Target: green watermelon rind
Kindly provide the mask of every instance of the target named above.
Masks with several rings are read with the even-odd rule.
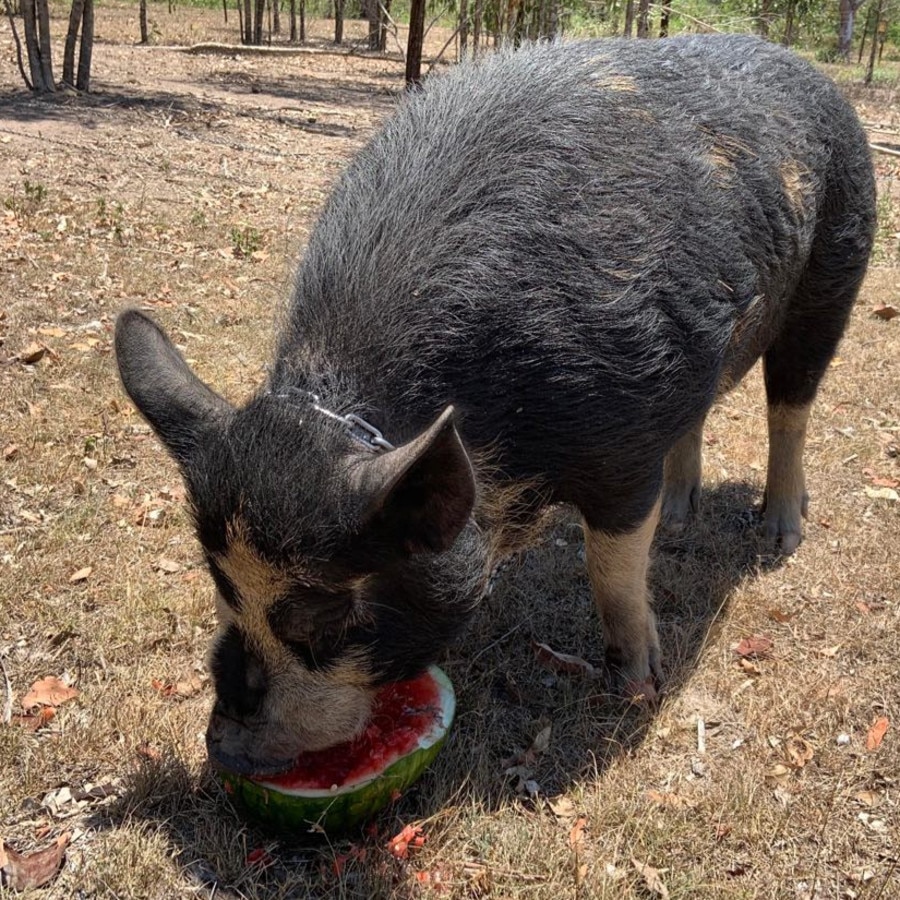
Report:
[[[449,679],[438,667],[432,666],[428,671],[438,683],[441,697],[441,717],[432,730],[420,740],[420,746],[394,762],[382,773],[355,785],[346,786],[330,791],[318,789],[306,792],[296,790],[284,791],[272,785],[222,770],[218,772],[231,799],[254,819],[270,827],[287,832],[324,831],[329,832],[346,831],[370,819],[394,798],[415,783],[440,752],[451,724],[455,706],[454,692]]]

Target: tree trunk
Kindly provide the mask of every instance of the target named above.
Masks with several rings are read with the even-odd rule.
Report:
[[[139,17],[141,40],[141,44],[149,44],[149,37],[147,17],[147,0],[140,0],[139,9]],[[227,24],[227,8],[226,6],[225,20]],[[223,0],[223,7],[227,1],[228,0]]]
[[[840,0],[840,14],[838,40],[838,54],[845,61],[849,60],[852,45],[855,14],[865,0]]]
[[[867,35],[871,25],[872,7],[868,6],[862,37],[860,44],[857,63],[861,64],[866,44]]]
[[[52,51],[50,33],[50,22],[48,0],[36,0],[38,23],[38,32],[40,51],[40,63],[43,76],[44,90],[50,92],[55,91],[55,82],[52,70]]]
[[[796,0],[787,0],[784,31],[781,42],[784,47],[791,47],[794,37],[794,27]]]
[[[306,0],[299,0],[299,38],[300,42],[306,42]]]
[[[252,21],[253,11],[252,0],[243,0],[243,18],[242,43],[248,45],[252,44],[252,38],[253,30]]]
[[[465,59],[467,55],[468,45],[468,0],[460,0],[459,7],[459,60]]]
[[[26,52],[28,56],[32,87],[35,92],[44,92],[48,89],[44,86],[44,79],[40,59],[40,47],[38,42],[35,4],[34,0],[25,0],[23,11],[23,28],[25,36]]]
[[[227,26],[228,21],[227,6],[227,0],[222,0],[224,18],[224,22]],[[143,6],[146,8],[146,0],[141,0]],[[145,14],[146,16],[146,9]]]
[[[479,52],[480,46],[483,18],[483,4],[484,0],[475,0],[475,4],[473,20],[472,43],[472,51],[473,59],[477,58]]]
[[[769,32],[772,0],[761,0],[759,10],[759,14],[756,23],[756,29],[758,34],[763,37],[768,37]]]
[[[368,29],[367,46],[370,51],[378,51],[380,40],[381,16],[378,0],[362,0],[362,5],[363,11],[368,23]]]
[[[250,42],[256,45],[262,45],[263,30],[265,7],[265,0],[256,0],[255,11],[255,16],[253,32],[253,40]]]
[[[335,0],[334,14],[335,24],[335,33],[334,44],[341,45],[343,41],[344,9],[344,0]]]
[[[289,32],[289,39],[291,43],[295,43],[297,40],[297,23],[296,0],[290,0],[289,5],[289,21],[290,25]]]
[[[93,0],[83,0],[84,5],[79,58],[76,86],[79,91],[90,92],[90,81],[94,32],[94,11]]]
[[[637,24],[637,37],[644,39],[649,38],[649,0],[639,0]]]
[[[379,6],[380,18],[379,43],[379,52],[385,52],[386,50],[388,27],[390,16],[391,4],[391,0],[383,0]]]
[[[512,33],[514,45],[517,48],[521,46],[522,41],[525,37],[526,28],[525,19],[525,4],[526,0],[519,0],[515,16],[512,25]]]
[[[419,83],[421,79],[421,63],[424,39],[425,10],[426,0],[411,0],[409,32],[406,60],[405,76],[407,89]]]
[[[879,25],[882,11],[882,0],[878,0],[878,4],[876,9],[870,55],[865,76],[864,82],[867,86],[871,84],[873,77],[877,50]]]
[[[272,0],[272,30],[274,34],[281,34],[280,11],[280,0]]]
[[[634,16],[634,0],[626,0],[625,13],[625,20],[623,32],[623,36],[630,38],[632,35]]]
[[[71,87],[75,88],[75,48],[77,43],[79,30],[83,19],[85,0],[73,0],[70,12],[68,27],[64,48],[63,72],[62,81]],[[145,6],[145,0],[142,0],[142,6]]]
[[[659,38],[665,38],[669,36],[669,31],[671,8],[666,4],[661,8]]]

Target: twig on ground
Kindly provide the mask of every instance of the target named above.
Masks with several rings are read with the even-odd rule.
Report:
[[[2,724],[6,725],[10,723],[12,715],[13,697],[12,689],[2,656],[0,656],[0,671],[2,671],[5,687],[5,691],[6,695],[4,703],[2,718]]]
[[[900,157],[900,150],[898,150],[881,145],[869,142],[871,143],[869,145],[872,150],[889,155]]]

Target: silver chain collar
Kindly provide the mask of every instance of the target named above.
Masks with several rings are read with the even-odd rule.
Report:
[[[302,399],[318,412],[343,426],[352,438],[371,452],[378,453],[394,450],[395,446],[385,439],[382,432],[370,423],[353,413],[341,415],[322,406],[320,397],[312,392],[297,388],[288,388],[280,392],[270,391],[266,394],[289,403],[296,398]],[[482,598],[489,597],[498,578],[511,564],[511,560],[507,559],[496,564],[487,575]],[[470,521],[474,523],[474,517]]]
[[[350,437],[370,451],[376,453],[388,451],[395,449],[394,445],[387,441],[379,429],[356,414],[351,413],[344,415],[339,414],[321,405],[320,397],[312,392],[297,388],[288,388],[282,392],[268,391],[269,395],[289,402],[296,397],[304,400],[316,411],[343,426],[348,433]]]

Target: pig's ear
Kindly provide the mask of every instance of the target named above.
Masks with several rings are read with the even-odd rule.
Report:
[[[444,551],[451,546],[471,515],[476,493],[475,478],[469,457],[454,424],[454,411],[451,405],[418,437],[392,451],[360,461],[354,468],[354,480],[363,504],[365,528],[376,541],[389,543],[409,553]]]
[[[136,310],[131,309],[123,312],[117,320],[115,334],[115,350],[120,375],[126,391],[175,458],[183,465],[188,463],[202,434],[230,413],[232,409],[226,401],[208,387],[193,373],[184,359],[164,332],[153,320]]]

